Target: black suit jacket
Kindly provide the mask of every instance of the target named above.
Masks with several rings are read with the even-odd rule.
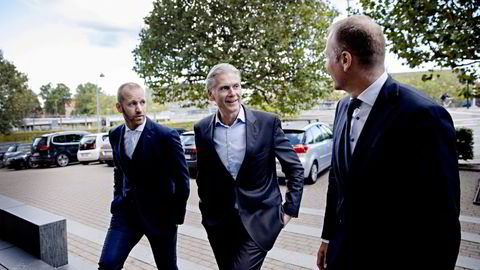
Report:
[[[399,83],[389,77],[381,90],[359,137],[353,154],[349,172],[345,170],[341,153],[343,146],[342,131],[345,126],[347,108],[349,97],[342,99],[337,106],[334,124],[334,144],[322,238],[330,240],[327,255],[328,269],[352,269],[364,266],[369,269],[424,269],[453,269],[458,255],[460,239],[459,213],[460,201],[459,177],[455,133],[451,117],[446,110],[415,90]]]
[[[189,176],[182,146],[177,132],[172,129],[160,125],[147,118],[145,126],[130,161],[124,151],[124,141],[125,125],[121,125],[111,130],[109,136],[113,151],[114,165],[114,197],[111,207],[112,214],[123,210],[123,204],[125,200],[123,196],[123,183],[125,178],[130,188],[128,195],[134,202],[143,222],[150,228],[155,228],[162,224],[182,224],[186,213],[186,205],[189,194]]]
[[[262,248],[266,250],[271,249],[278,235],[283,227],[283,212],[294,217],[298,216],[303,188],[303,181],[304,171],[297,155],[282,130],[280,121],[274,114],[250,110],[244,107],[246,122],[246,148],[245,157],[235,181],[231,175],[225,167],[216,151],[213,141],[215,122],[215,115],[210,115],[194,125],[197,152],[198,172],[197,178],[198,192],[200,199],[199,205],[202,215],[202,222],[204,226],[213,226],[224,223],[235,211],[235,203],[237,203],[240,217],[245,228],[254,241]],[[288,179],[288,190],[282,207],[282,197],[277,180],[275,156],[279,160]]]

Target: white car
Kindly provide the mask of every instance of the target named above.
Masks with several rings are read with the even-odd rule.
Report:
[[[100,156],[101,148],[104,142],[108,137],[108,133],[97,133],[95,134],[90,134],[83,136],[80,141],[78,150],[77,155],[78,161],[83,164],[86,165],[91,162],[95,162],[100,160]]]

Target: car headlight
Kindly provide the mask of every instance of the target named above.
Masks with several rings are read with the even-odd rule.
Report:
[[[27,159],[28,155],[26,154],[25,154],[21,156],[22,157],[20,158]]]

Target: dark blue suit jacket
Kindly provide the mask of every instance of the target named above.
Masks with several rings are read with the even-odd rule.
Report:
[[[215,123],[215,115],[213,114],[196,123],[194,128],[197,151],[198,172],[197,181],[203,225],[213,227],[218,224],[226,223],[237,204],[240,217],[245,228],[254,241],[264,250],[271,249],[278,235],[283,227],[282,216],[284,212],[294,217],[298,216],[303,189],[304,173],[302,165],[282,129],[280,120],[274,115],[269,113],[250,110],[244,107],[246,122],[246,149],[245,156],[236,180],[231,175],[222,162],[216,151],[213,140]],[[279,160],[286,175],[289,180],[287,184],[289,190],[286,194],[285,201],[282,207],[282,197],[277,180],[275,156]]]
[[[124,177],[128,183],[130,190],[128,197],[132,198],[143,221],[150,228],[156,228],[160,224],[182,224],[186,213],[186,205],[189,194],[189,176],[183,150],[178,133],[174,130],[158,124],[147,118],[145,126],[132,156],[132,160],[128,160],[124,150],[124,139],[125,125],[121,125],[111,130],[109,136],[113,151],[114,163],[114,197],[111,207],[112,215],[121,210],[124,202],[123,191]]]
[[[453,269],[458,255],[460,239],[459,213],[460,209],[460,193],[455,131],[451,117],[447,111],[416,90],[395,81],[389,77],[380,92],[360,135],[353,153],[350,169],[347,173],[341,153],[343,147],[342,132],[345,126],[346,114],[349,97],[342,99],[337,106],[334,124],[334,144],[322,238],[330,240],[327,255],[328,269],[430,269]]]

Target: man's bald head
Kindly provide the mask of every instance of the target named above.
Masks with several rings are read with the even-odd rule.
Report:
[[[365,68],[370,69],[381,66],[384,67],[385,53],[385,39],[382,28],[369,17],[365,16],[352,16],[336,22],[329,27],[329,36],[335,40],[337,46],[333,49],[336,53],[337,57],[339,57],[342,51],[348,51],[359,60],[359,64]]]

